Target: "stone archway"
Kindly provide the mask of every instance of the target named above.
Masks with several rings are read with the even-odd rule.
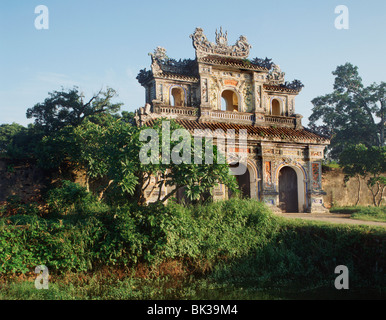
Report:
[[[234,175],[238,183],[241,194],[243,198],[248,198],[258,200],[259,198],[258,181],[258,173],[256,168],[254,164],[249,161],[248,160],[246,164],[238,163],[229,164],[231,169],[234,173],[236,168],[240,168],[241,165],[245,170],[240,170],[244,174],[238,175]],[[231,193],[229,193],[228,196],[231,197]]]
[[[250,185],[251,179],[249,170],[247,167],[247,169],[243,175],[236,176],[237,181],[243,198],[251,198],[251,190]]]
[[[307,184],[307,174],[302,166],[298,164],[290,165],[285,163],[281,165],[277,168],[276,175],[277,190],[279,194],[278,197],[278,207],[284,212],[306,212],[307,202],[306,196]],[[290,197],[294,203],[292,206],[290,203],[289,208],[283,207],[285,203]],[[286,183],[289,187],[284,187]],[[290,168],[288,169],[282,170],[285,168]],[[287,195],[284,193],[287,192]]]
[[[279,172],[279,179],[278,183],[279,187],[279,206],[282,211],[287,213],[294,212],[299,212],[299,196],[298,179],[296,171],[292,168],[288,166],[284,166]]]

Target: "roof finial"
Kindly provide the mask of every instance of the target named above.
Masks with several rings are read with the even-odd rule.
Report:
[[[219,34],[216,28],[216,44],[220,46],[227,46],[228,44],[227,36],[228,34],[226,31],[225,35],[222,30],[222,25],[220,28],[220,32]]]

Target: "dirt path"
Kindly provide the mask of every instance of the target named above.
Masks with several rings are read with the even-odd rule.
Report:
[[[368,221],[362,220],[350,219],[351,214],[318,214],[296,213],[275,213],[279,216],[291,219],[315,220],[328,222],[333,223],[346,224],[367,225],[374,226],[378,226],[386,228],[386,222],[380,222]]]

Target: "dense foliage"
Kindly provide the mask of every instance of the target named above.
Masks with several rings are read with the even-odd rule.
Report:
[[[85,170],[86,176],[86,188],[69,181],[60,181],[58,188],[51,189],[46,195],[43,209],[34,203],[26,204],[13,197],[0,210],[0,274],[31,272],[38,265],[46,265],[51,273],[80,272],[94,271],[106,267],[136,268],[142,264],[152,267],[168,261],[178,261],[188,272],[200,274],[211,272],[212,277],[221,281],[259,281],[265,283],[288,281],[320,281],[334,278],[335,267],[342,264],[349,267],[351,279],[358,285],[369,284],[385,287],[386,283],[383,271],[386,267],[385,231],[367,227],[336,226],[283,220],[273,215],[264,204],[255,201],[235,199],[203,204],[205,198],[216,183],[226,184],[234,192],[237,187],[235,178],[230,176],[228,164],[217,162],[217,150],[214,146],[213,164],[167,163],[160,161],[146,163],[140,162],[140,150],[149,142],[139,138],[146,128],[153,130],[159,138],[153,160],[160,160],[163,146],[162,119],[150,128],[134,126],[132,114],[117,115],[120,105],[110,102],[116,91],[100,92],[85,103],[82,94],[75,88],[67,92],[54,92],[43,102],[28,110],[27,115],[35,118],[35,124],[27,128],[14,124],[0,126],[0,152],[12,158],[33,157],[42,168],[60,171],[65,168]],[[369,187],[380,186],[384,189],[384,141],[383,126],[374,122],[374,116],[384,117],[383,85],[364,88],[355,67],[347,64],[337,68],[334,93],[315,99],[313,114],[310,119],[313,128],[333,135],[331,154],[333,159],[339,158],[348,175],[369,176]],[[165,185],[175,187],[165,198],[146,206],[144,193],[152,177],[156,177],[156,187],[160,192]],[[169,147],[180,157],[178,146],[188,143],[188,154],[193,155],[193,137],[171,139]],[[196,205],[179,205],[172,201],[165,205],[161,201],[173,198],[179,190],[184,190],[186,196]],[[91,194],[89,184],[99,180],[99,188]],[[172,132],[182,128],[169,120]],[[316,127],[317,120],[322,120],[323,126]],[[194,156],[203,159],[203,153]]]
[[[56,205],[52,204],[50,218],[40,218],[33,214],[8,217],[0,220],[0,273],[29,272],[37,265],[45,264],[51,272],[56,274],[68,271],[85,272],[107,266],[134,268],[140,263],[155,266],[166,261],[180,261],[189,272],[201,274],[211,272],[212,277],[220,281],[236,280],[250,280],[259,281],[263,284],[297,281],[320,281],[334,278],[334,268],[341,264],[349,266],[351,280],[358,285],[371,284],[382,286],[386,284],[382,271],[385,267],[385,231],[363,226],[338,226],[282,220],[275,216],[261,203],[250,200],[233,200],[193,206],[186,206],[170,203],[166,206],[157,204],[145,207],[130,205],[115,208],[101,207],[97,210],[91,205],[92,201],[69,203],[64,194],[62,206],[70,208],[74,206],[82,213],[61,215]]]
[[[42,132],[32,125],[25,127],[15,123],[10,124],[4,124],[0,125],[0,156],[9,158],[14,159],[27,159],[34,158],[35,154],[35,149],[38,144],[41,140],[43,135]]]
[[[210,197],[214,186],[219,183],[226,185],[232,192],[237,192],[237,182],[229,173],[229,168],[225,162],[218,161],[216,146],[212,146],[214,161],[197,164],[194,159],[204,160],[205,143],[200,153],[195,152],[193,137],[173,120],[161,119],[151,126],[136,127],[133,114],[125,111],[118,115],[121,104],[112,102],[117,93],[109,87],[106,91],[100,91],[85,102],[85,96],[75,87],[67,91],[55,91],[44,101],[27,110],[27,118],[35,118],[35,123],[27,128],[16,124],[0,126],[0,154],[15,159],[31,159],[36,161],[39,167],[55,173],[61,180],[66,179],[76,171],[84,172],[87,191],[91,190],[98,199],[120,204],[129,202],[146,203],[145,191],[152,193],[158,191],[158,202],[164,202],[175,195],[180,191],[184,191],[188,201],[203,201]],[[146,163],[140,158],[142,149],[151,146],[156,146],[152,150],[152,163]],[[164,149],[171,150],[172,161],[163,161]],[[156,139],[146,140],[146,132],[154,132]],[[173,161],[173,156],[178,159],[186,152],[188,156],[181,162]],[[165,186],[172,187],[167,195],[160,197]],[[151,190],[147,190],[153,177],[157,182]],[[163,127],[165,122],[169,125],[166,138]],[[97,189],[89,189],[92,183],[99,184]],[[185,131],[185,136],[179,133]]]

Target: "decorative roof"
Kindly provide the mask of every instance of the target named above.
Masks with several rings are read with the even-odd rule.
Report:
[[[152,58],[152,64],[157,63],[163,72],[165,72],[186,75],[197,75],[197,61],[190,59],[181,59],[178,61],[174,59],[170,58],[166,55],[166,49],[161,47],[157,47],[154,52],[149,54]]]
[[[225,34],[222,32],[222,28],[220,28],[220,32],[216,32],[216,43],[210,42],[204,34],[202,28],[196,28],[194,33],[190,36],[192,39],[194,48],[196,49],[196,55],[198,58],[207,55],[213,55],[229,56],[243,59],[248,57],[251,46],[245,36],[241,36],[234,46],[228,46],[227,31]]]
[[[219,65],[224,65],[244,69],[263,71],[268,72],[271,67],[271,60],[267,58],[265,60],[257,58],[251,61],[247,59],[238,59],[231,57],[226,57],[214,55],[210,55],[203,57],[199,58],[199,62],[209,63]]]
[[[151,71],[152,70],[147,70],[146,68],[139,70],[139,73],[136,78],[138,80],[141,85],[143,85],[151,79],[153,75]]]
[[[230,66],[254,70],[265,71],[269,71],[273,64],[272,60],[267,58],[265,59],[256,58],[252,60],[247,60],[251,46],[248,42],[246,36],[241,36],[234,46],[228,46],[227,32],[224,34],[221,27],[218,33],[216,29],[216,43],[210,42],[204,34],[202,28],[196,28],[194,34],[190,36],[193,41],[193,45],[196,50],[196,57],[198,61]]]
[[[296,93],[296,94],[300,92],[304,86],[300,80],[295,80],[291,82],[287,82],[280,84],[275,84],[267,83],[269,84],[264,84],[264,88],[268,91],[282,92],[291,93]]]
[[[143,85],[154,77],[160,77],[177,80],[199,81],[198,74],[198,68],[196,60],[186,59],[177,61],[177,60],[169,58],[166,54],[166,50],[161,47],[157,47],[154,52],[149,54],[152,59],[152,70],[147,71],[146,68],[141,70],[140,71],[136,79]]]
[[[306,129],[295,129],[283,127],[264,127],[249,125],[244,125],[231,123],[209,122],[200,122],[192,120],[183,120],[175,119],[175,121],[189,131],[200,130],[204,131],[209,129],[213,132],[218,129],[222,129],[225,133],[229,130],[235,130],[236,136],[240,130],[247,130],[248,137],[263,141],[278,141],[299,143],[322,144],[329,144],[329,139],[314,133]],[[151,120],[145,124],[150,126],[154,124],[153,120]]]
[[[285,73],[281,71],[280,67],[267,58],[263,59],[259,58],[255,58],[251,60],[247,59],[251,47],[245,37],[241,36],[234,46],[228,46],[227,32],[223,34],[222,27],[218,33],[216,29],[216,43],[209,42],[201,28],[197,28],[191,37],[193,41],[193,45],[196,50],[196,59],[175,60],[168,57],[164,48],[158,47],[150,54],[152,61],[151,70],[141,69],[137,77],[141,85],[144,85],[155,77],[160,78],[193,82],[199,82],[200,77],[199,72],[198,63],[204,63],[267,73],[264,88],[270,91],[290,93],[294,94],[299,93],[304,86],[298,79],[290,83],[285,81]]]

